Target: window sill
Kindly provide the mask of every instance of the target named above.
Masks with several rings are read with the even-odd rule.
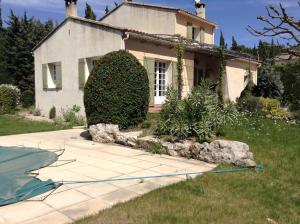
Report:
[[[43,91],[47,91],[45,92],[52,91],[56,91],[57,92],[62,90],[62,88],[43,88]]]

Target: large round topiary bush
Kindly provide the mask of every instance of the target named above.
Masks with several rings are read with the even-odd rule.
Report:
[[[132,54],[124,51],[116,51],[108,54],[101,58],[92,71],[84,89],[84,102],[88,126],[101,123],[112,124],[116,124],[123,129],[134,126],[144,121],[148,112],[149,100],[149,82],[146,70]]]

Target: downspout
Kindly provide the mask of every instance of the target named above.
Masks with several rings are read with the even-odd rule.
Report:
[[[125,41],[129,39],[130,38],[130,34],[128,32],[124,32],[123,36],[122,37],[122,47],[121,45],[122,50],[125,50],[126,52],[126,46]]]

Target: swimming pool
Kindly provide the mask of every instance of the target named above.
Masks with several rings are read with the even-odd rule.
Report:
[[[11,204],[21,201],[26,200],[50,191],[60,186],[52,180],[42,181],[35,176],[30,173],[31,172],[49,166],[58,160],[58,155],[54,152],[34,148],[12,147],[0,147],[0,206]]]

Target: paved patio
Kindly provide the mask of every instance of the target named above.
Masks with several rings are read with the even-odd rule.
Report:
[[[78,129],[61,131],[9,136],[0,137],[0,146],[14,146],[23,145],[27,147],[39,147],[43,149],[58,149],[65,146],[66,150],[60,160],[76,159],[77,161],[60,167],[50,167],[40,170],[39,178],[43,180],[51,179],[55,181],[84,181],[122,177],[154,176],[164,174],[180,172],[198,172],[207,171],[212,169],[216,166],[207,163],[179,158],[175,158],[163,155],[154,155],[144,152],[114,145],[107,145],[94,143],[85,139],[80,135],[85,130]],[[0,207],[0,223],[20,223],[24,224],[35,223],[53,223],[58,224],[65,223],[69,223],[79,218],[96,213],[99,211],[110,207],[117,203],[124,202],[144,194],[152,190],[174,183],[185,180],[185,177],[167,177],[147,180],[143,182],[136,180],[124,181],[105,183],[91,183],[67,185],[63,185],[44,201],[38,201],[41,197],[34,198],[34,200],[27,201],[3,207]]]

